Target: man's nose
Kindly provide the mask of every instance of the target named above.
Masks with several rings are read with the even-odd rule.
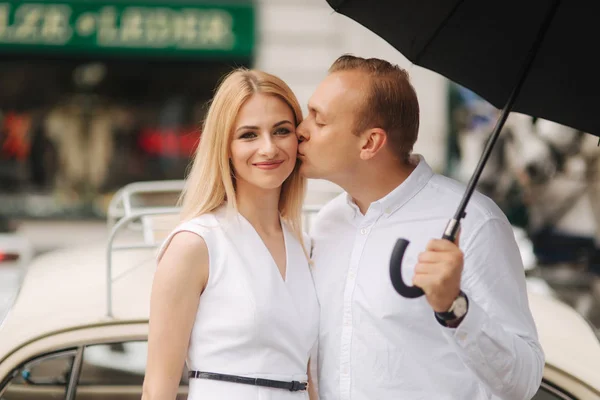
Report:
[[[309,139],[309,135],[307,130],[305,127],[305,121],[303,121],[303,122],[299,124],[296,130],[297,138],[298,136],[298,143],[303,142],[308,140]]]

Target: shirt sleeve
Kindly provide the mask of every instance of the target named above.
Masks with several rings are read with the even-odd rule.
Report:
[[[465,257],[461,287],[468,297],[469,305],[468,313],[456,329],[440,327],[467,367],[497,396],[503,399],[532,399],[540,386],[545,361],[543,351],[539,342],[536,327],[529,307],[523,265],[510,223],[498,218],[487,219],[472,235],[464,251]]]

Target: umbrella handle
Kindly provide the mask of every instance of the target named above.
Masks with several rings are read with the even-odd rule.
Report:
[[[402,276],[402,262],[406,249],[409,244],[408,240],[400,238],[396,243],[393,250],[390,261],[390,279],[395,290],[402,296],[406,298],[416,298],[421,297],[424,293],[422,289],[417,286],[409,286],[404,283]]]
[[[417,286],[409,286],[405,284],[402,275],[402,263],[405,252],[410,242],[407,240],[401,238],[397,240],[392,252],[390,260],[390,278],[393,286],[397,293],[406,298],[417,298],[423,296],[424,294],[423,290]],[[460,224],[456,219],[452,219],[448,224],[442,238],[454,242],[458,233]]]

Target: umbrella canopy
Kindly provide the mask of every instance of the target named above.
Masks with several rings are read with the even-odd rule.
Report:
[[[363,25],[391,44],[413,63],[436,72],[478,94],[498,108],[503,108],[518,81],[521,70],[549,11],[556,1],[550,0],[506,0],[500,1],[472,0],[327,0],[332,8]],[[564,0],[558,2],[558,6],[521,90],[512,108],[515,111],[549,120],[600,136],[600,118],[597,113],[600,102],[600,61],[595,53],[600,33],[596,25],[597,17],[591,0]]]
[[[504,0],[500,2],[479,0],[326,0],[336,11],[353,19],[386,40],[412,62],[436,72],[484,97],[490,103],[503,110],[454,216],[447,225],[442,238],[455,241],[467,205],[509,113],[515,111],[549,120],[600,136],[600,119],[595,114],[600,102],[600,86],[599,63],[592,47],[599,35],[596,31],[592,0]],[[398,238],[390,259],[390,277],[395,290],[404,297],[415,298],[425,294],[419,287],[406,285],[402,278],[401,267],[404,254],[409,242]]]

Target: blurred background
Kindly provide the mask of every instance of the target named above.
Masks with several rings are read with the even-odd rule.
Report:
[[[435,171],[465,182],[470,177],[499,112],[475,94],[430,71],[412,65],[402,55],[376,35],[344,17],[334,14],[323,0],[92,0],[30,1],[0,0],[0,213],[0,302],[9,303],[18,289],[23,269],[14,265],[51,250],[106,239],[106,210],[111,196],[125,184],[138,181],[182,179],[201,132],[199,126],[218,79],[237,65],[261,69],[280,76],[293,88],[306,112],[306,103],[330,65],[342,53],[384,58],[409,70],[421,104],[421,129],[415,152],[423,154]],[[600,243],[600,164],[597,144],[589,134],[525,116],[512,115],[478,188],[497,202],[512,221],[532,290],[556,294],[600,328],[600,259],[598,247]],[[341,192],[334,184],[315,180],[310,182],[307,204],[319,206]]]

